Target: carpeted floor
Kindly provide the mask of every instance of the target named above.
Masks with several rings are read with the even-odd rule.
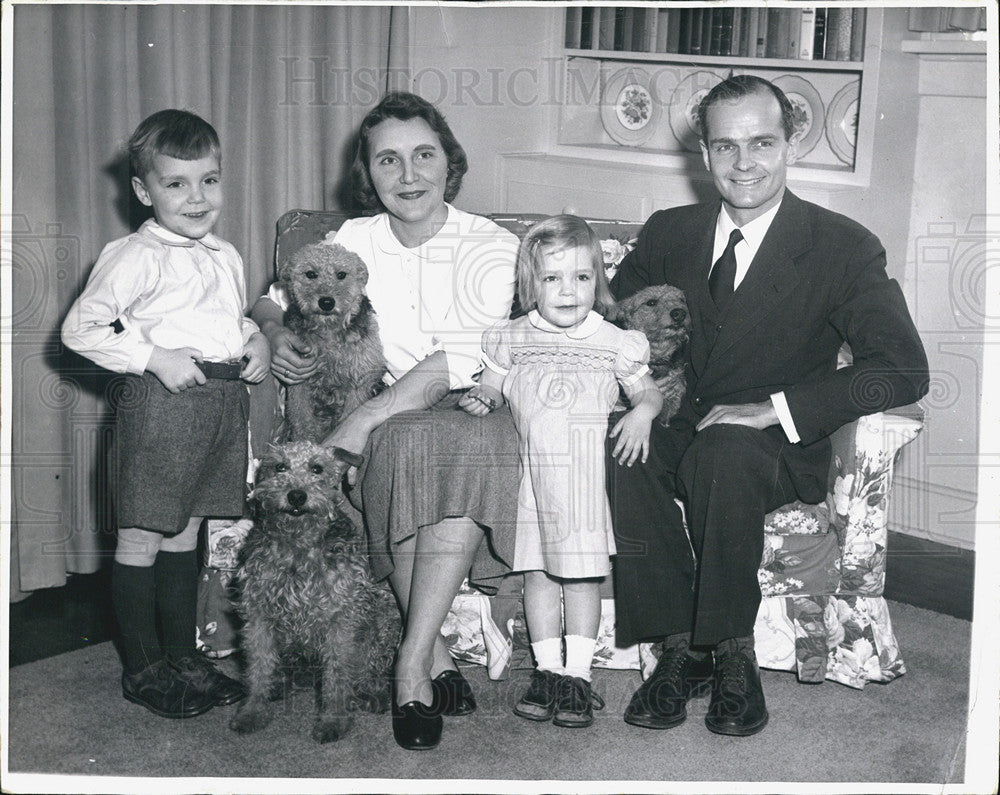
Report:
[[[393,743],[389,716],[360,714],[350,735],[340,742],[320,747],[308,738],[313,711],[311,695],[304,691],[275,706],[275,721],[259,734],[241,738],[226,728],[234,707],[216,709],[189,722],[162,720],[120,698],[118,658],[110,642],[10,669],[9,770],[13,773],[47,773],[94,776],[275,777],[335,779],[472,779],[467,790],[509,788],[527,780],[586,781],[918,782],[942,785],[962,782],[967,701],[970,623],[895,602],[890,611],[909,673],[888,685],[870,685],[860,692],[831,682],[818,685],[800,685],[791,672],[762,672],[771,720],[761,735],[740,739],[712,735],[703,724],[708,699],[693,700],[686,724],[661,733],[628,726],[620,717],[638,680],[638,672],[596,670],[595,687],[608,703],[589,730],[567,730],[517,719],[509,710],[524,688],[528,671],[517,671],[509,682],[488,682],[483,668],[464,669],[479,699],[479,710],[470,717],[446,719],[445,736],[437,750],[417,753],[403,751]],[[20,780],[9,780],[5,786],[21,791]]]

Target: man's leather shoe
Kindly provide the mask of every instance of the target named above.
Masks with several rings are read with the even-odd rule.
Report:
[[[399,707],[394,700],[392,710],[393,733],[396,743],[401,747],[408,750],[423,750],[436,747],[440,741],[443,725],[443,720],[440,713],[432,714],[433,705],[429,706],[417,701],[412,701]]]
[[[206,693],[198,689],[180,675],[166,659],[162,659],[133,675],[123,671],[122,680],[122,692],[125,699],[143,706],[158,716],[174,719],[190,718],[207,712],[215,705],[214,700]]]
[[[464,716],[473,713],[477,706],[471,687],[468,682],[459,671],[450,669],[444,671],[431,681],[434,701],[432,711],[445,716]]]
[[[714,733],[735,736],[750,736],[762,730],[769,720],[757,665],[748,655],[740,651],[730,651],[721,654],[717,652],[715,675],[708,712],[705,719],[706,726]]]
[[[197,654],[172,661],[172,665],[182,679],[187,680],[196,689],[206,694],[212,701],[215,706],[228,706],[247,698],[248,692],[242,683],[222,673],[209,660]]]
[[[700,660],[690,657],[685,648],[665,649],[653,672],[634,694],[624,714],[624,722],[641,727],[655,729],[666,729],[681,724],[686,718],[686,703],[690,697],[704,692],[712,676],[712,658],[708,654]]]

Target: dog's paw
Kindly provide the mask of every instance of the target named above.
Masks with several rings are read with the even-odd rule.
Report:
[[[321,744],[337,741],[346,735],[352,724],[352,719],[348,716],[332,719],[325,719],[318,718],[314,724],[311,732],[311,736],[313,740]]]
[[[267,726],[273,717],[266,704],[252,700],[245,703],[234,717],[229,721],[229,728],[239,734],[248,734],[256,732]]]

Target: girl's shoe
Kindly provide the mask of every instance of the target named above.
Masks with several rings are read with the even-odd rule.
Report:
[[[464,716],[473,713],[477,706],[471,687],[468,682],[459,671],[450,669],[444,671],[431,681],[434,696],[433,711],[445,716]]]
[[[591,691],[591,682],[578,677],[563,676],[558,686],[553,724],[557,726],[571,728],[581,728],[590,726],[593,722],[593,709],[601,709],[605,706],[602,698]]]
[[[557,691],[561,682],[565,678],[560,674],[551,671],[535,669],[532,673],[528,691],[514,707],[512,712],[521,717],[535,721],[546,721],[551,719],[556,710]]]
[[[141,705],[158,716],[174,719],[190,718],[208,712],[215,704],[214,699],[207,693],[200,690],[180,675],[166,659],[161,660],[134,674],[122,673],[122,691],[125,699]]]

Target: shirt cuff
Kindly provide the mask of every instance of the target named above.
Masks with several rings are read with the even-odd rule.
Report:
[[[154,349],[154,345],[142,342],[137,344],[135,350],[128,363],[126,372],[133,374],[140,375],[145,372],[150,358]]]
[[[249,340],[254,334],[259,332],[260,330],[257,324],[251,319],[245,316],[242,320],[242,337],[243,345],[245,346]]]
[[[790,442],[794,444],[799,442],[800,438],[791,415],[784,392],[779,392],[771,395],[771,400],[779,419],[781,426]]]

